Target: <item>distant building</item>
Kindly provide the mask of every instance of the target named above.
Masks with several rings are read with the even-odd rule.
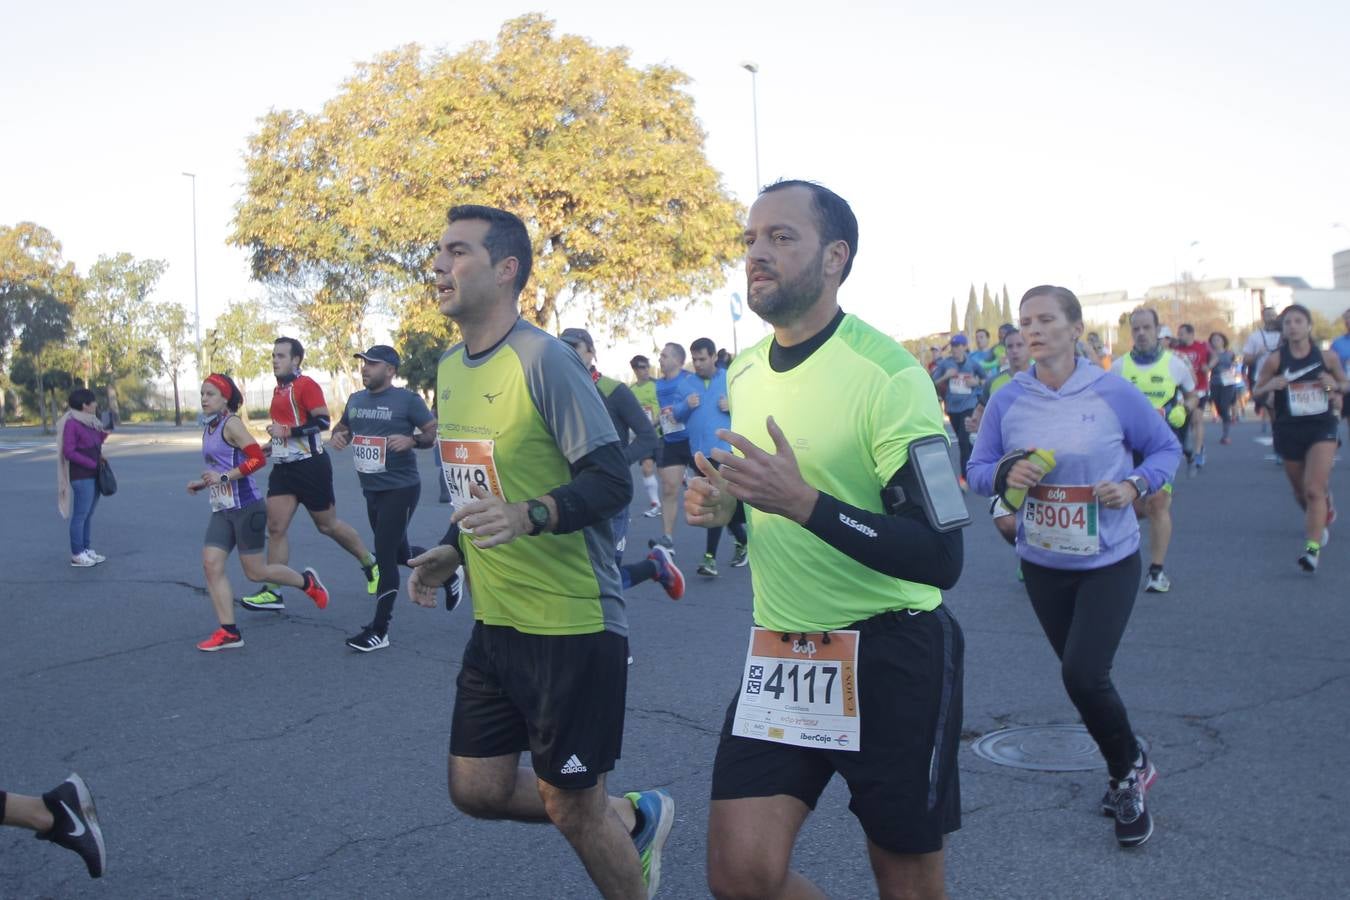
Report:
[[[1299,276],[1268,276],[1187,280],[1149,287],[1142,297],[1130,297],[1128,291],[1120,290],[1080,295],[1086,330],[1099,333],[1108,347],[1114,347],[1119,339],[1121,317],[1148,301],[1182,301],[1204,297],[1215,301],[1223,311],[1233,334],[1249,329],[1259,322],[1262,308],[1268,305],[1278,311],[1296,302],[1330,319],[1339,318],[1350,306],[1350,248],[1334,254],[1335,288],[1314,288]],[[1130,341],[1127,330],[1124,341]]]
[[[1141,299],[1131,298],[1127,290],[1118,290],[1098,293],[1079,295],[1085,326],[1085,332],[1095,332],[1099,334],[1107,348],[1115,348],[1119,336],[1121,316],[1126,315],[1142,303]],[[1129,344],[1128,329],[1125,344]]]

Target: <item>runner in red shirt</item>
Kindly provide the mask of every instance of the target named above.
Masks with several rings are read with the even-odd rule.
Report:
[[[321,388],[313,379],[299,372],[305,349],[298,340],[284,336],[276,340],[272,357],[276,386],[270,408],[271,423],[267,427],[271,466],[267,496],[267,563],[285,565],[289,559],[288,529],[299,506],[303,503],[318,530],[339,544],[359,561],[369,594],[375,594],[379,578],[377,563],[353,527],[336,517],[332,467],[329,455],[324,452],[322,433],[330,428],[330,414]],[[285,608],[279,585],[268,583],[253,595],[241,598],[241,605],[252,610],[278,611]]]
[[[1177,341],[1173,348],[1173,352],[1182,357],[1191,367],[1195,378],[1198,401],[1197,413],[1191,417],[1191,423],[1194,451],[1194,465],[1197,470],[1202,469],[1205,463],[1204,442],[1204,412],[1209,399],[1209,384],[1210,374],[1214,361],[1214,351],[1207,343],[1196,342],[1193,325],[1183,324],[1178,329]]]

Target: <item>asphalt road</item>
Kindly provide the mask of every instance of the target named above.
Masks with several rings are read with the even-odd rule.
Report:
[[[122,431],[108,447],[122,488],[96,510],[93,541],[109,562],[91,570],[69,568],[65,527],[55,510],[53,449],[29,433],[0,428],[0,477],[4,500],[0,597],[0,789],[39,794],[75,769],[93,786],[109,847],[108,874],[91,882],[75,856],[13,828],[0,831],[0,897],[587,897],[594,891],[563,838],[548,827],[469,820],[446,799],[444,768],[453,681],[472,616],[399,604],[388,650],[363,656],[342,645],[368,619],[370,602],[353,560],[299,516],[291,534],[294,563],[318,567],[335,596],[323,613],[292,591],[285,614],[240,612],[245,649],[205,655],[192,646],[215,628],[199,564],[207,504],[182,488],[201,469],[196,432]],[[1151,795],[1157,831],[1145,848],[1122,852],[1097,808],[1105,772],[1031,773],[976,758],[969,741],[1000,726],[1076,722],[1053,658],[1014,576],[1015,560],[972,497],[977,519],[966,535],[966,573],[948,599],[967,636],[965,735],[961,756],[964,826],[949,842],[948,883],[953,897],[1345,897],[1350,807],[1339,794],[1339,776],[1350,770],[1350,607],[1346,603],[1350,535],[1331,545],[1315,578],[1297,571],[1301,518],[1254,425],[1242,425],[1231,448],[1212,445],[1207,470],[1178,486],[1169,596],[1141,595],[1114,672],[1137,729],[1152,743],[1161,778]],[[703,897],[707,793],[717,731],[740,672],[750,614],[749,572],[725,567],[719,580],[692,575],[687,599],[672,604],[654,583],[629,594],[633,654],[624,755],[609,784],[617,791],[665,785],[678,800],[678,820],[664,859],[663,897]],[[836,898],[875,896],[862,836],[836,780],[801,835],[793,863]],[[428,459],[414,539],[432,542],[446,524]],[[368,534],[356,477],[345,455],[337,459],[339,514]],[[678,558],[690,568],[702,551],[702,533],[681,525]],[[635,547],[657,532],[652,521],[635,516],[630,539]],[[1350,500],[1350,473],[1343,464],[1332,483]],[[230,563],[237,594],[245,584],[235,562]]]

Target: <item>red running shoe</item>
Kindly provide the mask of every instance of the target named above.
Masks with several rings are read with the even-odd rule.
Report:
[[[664,545],[656,544],[647,558],[655,562],[657,569],[657,579],[666,591],[670,599],[675,600],[681,599],[685,591],[685,580],[683,574],[675,564],[671,553]]]
[[[244,647],[244,642],[241,635],[231,633],[222,627],[217,629],[211,636],[196,645],[198,650],[212,652],[224,649]]]
[[[320,580],[316,571],[312,568],[307,567],[304,571],[306,582],[303,592],[312,599],[320,610],[325,609],[329,602],[329,593]]]

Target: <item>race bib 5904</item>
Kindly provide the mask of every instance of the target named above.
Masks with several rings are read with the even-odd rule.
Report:
[[[1069,555],[1092,556],[1099,551],[1098,520],[1098,504],[1092,486],[1058,485],[1042,485],[1030,488],[1023,506],[1023,533],[1028,544],[1039,548]]]

